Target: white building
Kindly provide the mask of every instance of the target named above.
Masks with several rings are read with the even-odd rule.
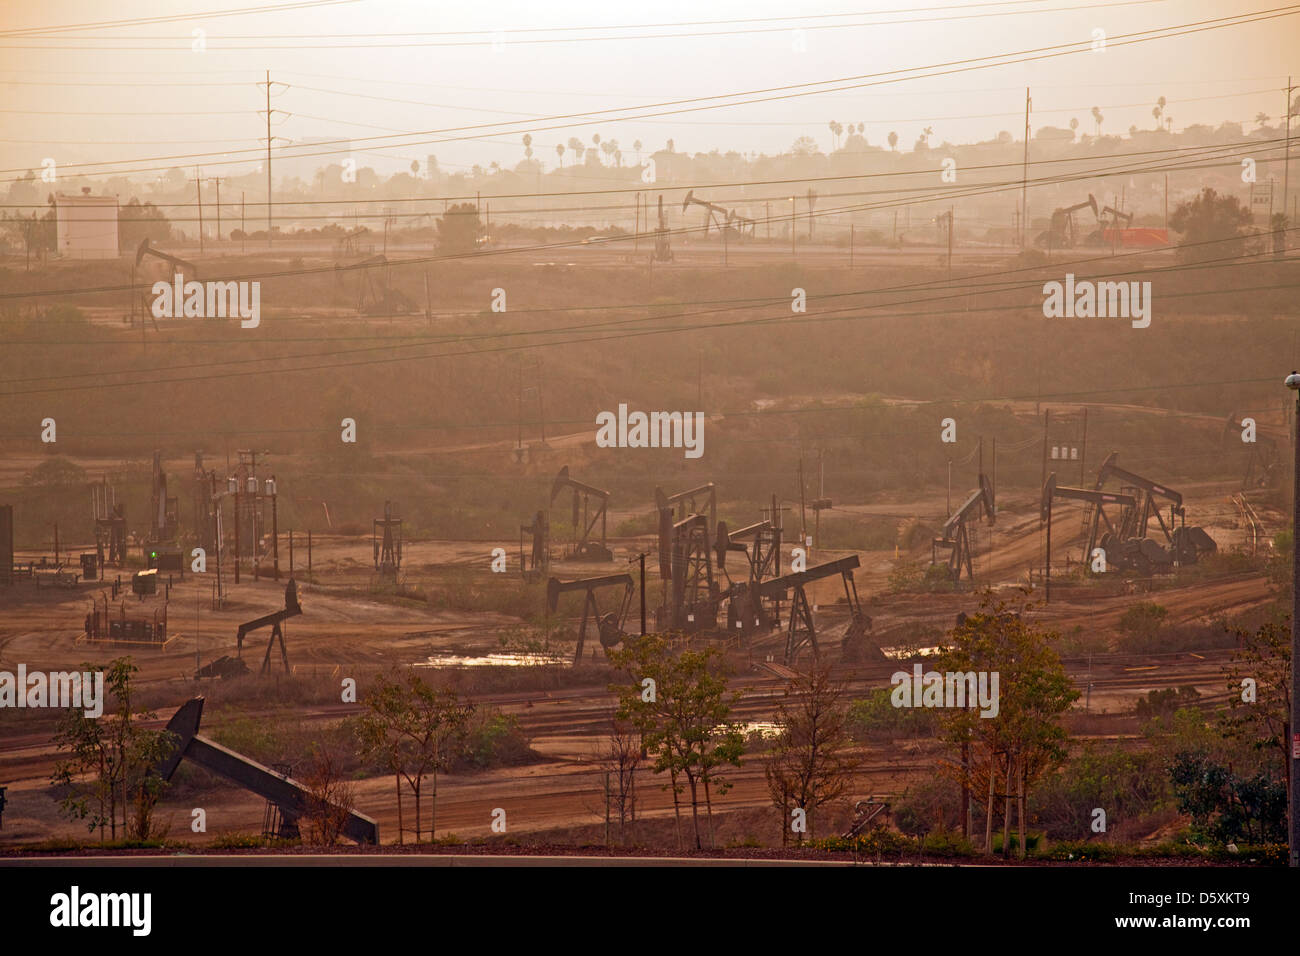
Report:
[[[98,259],[115,258],[119,255],[118,200],[111,196],[92,196],[88,187],[83,187],[82,195],[55,194],[57,256],[75,259]]]

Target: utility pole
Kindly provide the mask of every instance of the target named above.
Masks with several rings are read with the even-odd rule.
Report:
[[[241,189],[241,254],[245,249],[246,231],[245,218],[245,193]]]
[[[215,183],[216,193],[216,239],[219,243],[222,237],[221,222],[221,211],[220,186],[223,181],[222,177],[212,177],[209,181]]]
[[[792,258],[796,256],[795,247],[795,234],[797,222],[797,212],[796,199],[792,196],[790,199],[792,205],[791,220],[791,246]]]
[[[1282,208],[1282,213],[1285,218],[1289,194],[1290,136],[1292,109],[1292,103],[1291,99],[1293,88],[1292,79],[1289,74],[1288,79],[1286,98],[1286,135],[1284,153],[1284,188]],[[1282,235],[1283,251],[1286,247],[1286,235],[1285,230]],[[1294,221],[1289,225],[1294,226]]]
[[[1294,690],[1300,687],[1300,585],[1300,542],[1300,490],[1300,375],[1294,371],[1284,380],[1287,387],[1297,392],[1296,434],[1292,508],[1293,512],[1293,592],[1291,626],[1291,685],[1289,725],[1289,786],[1288,790],[1289,812],[1289,867],[1300,867],[1300,814],[1297,810],[1297,796],[1300,792],[1300,697]]]
[[[272,119],[274,113],[283,111],[272,110],[271,99],[272,83],[269,70],[267,70],[265,83],[266,89],[266,138],[267,148],[266,163],[267,185],[267,244],[270,249],[272,242],[272,210],[273,206],[272,189],[272,147],[274,138],[271,133]],[[283,86],[287,89],[289,85],[280,81],[276,81],[277,85]]]
[[[268,249],[272,246],[272,146],[273,140],[271,132],[272,109],[270,104],[271,92],[271,82],[268,68],[266,72],[266,112],[267,134],[267,156],[266,160],[267,182],[267,235]]]
[[[198,225],[199,247],[200,255],[203,251],[203,241],[204,237],[203,222],[203,210],[201,192],[201,171],[196,166],[196,175],[193,181],[196,185],[198,205]]]
[[[1028,214],[1027,199],[1027,169],[1029,150],[1030,128],[1030,111],[1031,105],[1030,88],[1026,86],[1024,141],[1024,151],[1022,165],[1022,192],[1020,226],[1020,246],[1023,251],[1027,233]]]

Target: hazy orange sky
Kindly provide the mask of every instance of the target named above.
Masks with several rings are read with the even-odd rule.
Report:
[[[769,0],[734,2],[663,0],[653,4],[483,2],[468,4],[359,0],[284,10],[285,0],[250,15],[215,15],[241,6],[240,0],[129,0],[109,5],[96,0],[52,0],[37,4],[5,1],[0,39],[0,163],[6,179],[50,156],[64,163],[116,163],[193,153],[257,148],[264,133],[262,71],[290,85],[275,94],[276,134],[294,141],[368,137],[599,110],[871,74],[1088,40],[1099,27],[1108,37],[1253,11],[1285,10],[1266,0],[1020,0],[999,4],[934,0],[846,0],[794,6]],[[535,152],[548,168],[556,164],[554,145],[572,136],[618,138],[627,164],[634,162],[634,139],[653,151],[672,138],[680,151],[782,152],[805,133],[830,149],[829,121],[865,123],[868,142],[881,146],[892,129],[907,150],[926,125],[935,128],[932,142],[985,140],[1005,129],[1021,137],[1025,85],[1033,87],[1033,128],[1079,120],[1080,132],[1092,132],[1091,106],[1102,108],[1105,133],[1155,125],[1150,109],[1162,94],[1174,128],[1233,120],[1253,128],[1256,113],[1282,116],[1287,72],[1300,76],[1300,15],[1247,25],[952,75],[648,119],[546,122],[533,135]],[[522,159],[522,126],[494,126],[452,141],[436,135],[376,144],[358,160],[389,173],[434,153],[448,170]],[[14,31],[193,13],[205,15],[177,22],[94,26],[33,35]],[[258,168],[256,157],[222,167],[219,156],[203,159],[205,171],[245,172]],[[202,29],[207,49],[196,53],[192,31]],[[794,51],[799,27],[806,51]]]

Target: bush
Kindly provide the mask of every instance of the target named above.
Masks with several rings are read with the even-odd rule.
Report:
[[[456,769],[470,768],[481,769],[522,764],[538,759],[539,755],[530,748],[528,739],[515,716],[491,711],[478,714],[468,731],[462,752],[454,763]]]
[[[929,737],[936,733],[938,726],[937,711],[928,708],[908,707],[894,707],[890,699],[893,688],[880,688],[871,692],[869,696],[853,702],[850,708],[848,725],[850,734],[859,740],[904,737]]]

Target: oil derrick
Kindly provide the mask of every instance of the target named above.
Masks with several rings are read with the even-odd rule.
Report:
[[[539,510],[535,515],[531,524],[520,526],[520,542],[519,551],[521,572],[527,579],[546,574],[549,569],[549,525],[546,511]],[[531,554],[525,552],[525,544],[531,540]]]
[[[1272,487],[1279,481],[1283,473],[1277,440],[1259,432],[1258,425],[1252,430],[1248,430],[1244,422],[1234,413],[1227,418],[1223,434],[1224,449],[1244,446],[1248,451],[1240,490],[1245,491]],[[1253,441],[1242,440],[1248,431],[1253,431]]]
[[[721,596],[727,600],[728,611],[727,628],[729,633],[739,632],[744,635],[780,626],[780,600],[764,600],[760,593],[760,585],[766,580],[779,575],[780,531],[767,519],[730,532],[725,520],[717,523],[714,544],[717,567],[727,580],[728,586]],[[725,566],[728,552],[740,552],[746,558],[745,579],[736,581]]]
[[[584,594],[583,612],[577,635],[577,644],[575,654],[575,665],[581,661],[585,644],[588,621],[594,621],[597,626],[598,638],[603,648],[608,650],[620,644],[625,638],[624,623],[630,607],[634,586],[633,578],[628,573],[622,573],[563,582],[554,577],[549,578],[547,584],[547,607],[549,614],[557,611],[559,594],[581,590]],[[624,586],[623,597],[618,611],[601,614],[594,593],[601,588],[620,584]]]
[[[179,534],[178,497],[168,495],[167,479],[159,450],[154,450],[151,478],[150,532],[144,547],[147,567],[163,570],[184,572],[183,553],[176,543]]]
[[[195,451],[191,485],[192,519],[196,545],[209,554],[215,552],[212,487],[215,475],[204,470],[203,451]]]
[[[396,580],[400,568],[402,556],[402,519],[394,515],[395,508],[392,502],[386,500],[383,518],[373,519],[372,540],[375,568],[380,574],[381,578]]]
[[[995,522],[995,509],[993,488],[987,476],[981,472],[978,476],[978,487],[947,520],[943,527],[941,536],[932,540],[932,564],[939,564],[938,549],[943,548],[949,549],[946,562],[949,579],[955,583],[961,582],[963,570],[969,583],[974,581],[973,554],[971,538],[972,528],[983,515],[991,525]]]
[[[123,504],[117,503],[114,486],[105,477],[100,482],[91,484],[92,500],[92,510],[94,518],[97,558],[101,571],[107,565],[122,568],[126,559],[126,527]]]
[[[663,197],[661,193],[658,197],[658,219],[655,231],[655,243],[653,257],[653,261],[664,262],[673,262],[673,254],[671,248],[669,233],[663,211]]]
[[[1170,569],[1176,564],[1195,564],[1201,555],[1215,552],[1218,546],[1202,527],[1187,527],[1182,493],[1122,468],[1117,463],[1117,452],[1112,452],[1105,460],[1098,474],[1094,490],[1102,490],[1109,479],[1114,478],[1122,482],[1121,491],[1134,498],[1135,504],[1121,510],[1117,533],[1103,535],[1099,543],[1106,554],[1108,563],[1145,573]],[[1163,545],[1148,536],[1153,518],[1164,539]],[[1168,502],[1169,512],[1167,523],[1161,510],[1161,502]]]
[[[720,594],[713,577],[706,516],[694,514],[681,521],[672,524],[667,530],[666,540],[661,524],[660,547],[660,562],[661,572],[667,567],[666,600],[656,613],[656,624],[662,629],[690,632],[714,630],[717,625],[717,613]]]
[[[610,492],[571,479],[567,464],[560,471],[553,483],[550,498],[551,505],[566,487],[572,491],[571,517],[574,536],[572,547],[566,556],[571,559],[609,562],[613,560],[613,553],[606,545],[607,505]],[[599,543],[590,539],[597,520],[600,524]],[[594,511],[591,505],[594,498]]]

